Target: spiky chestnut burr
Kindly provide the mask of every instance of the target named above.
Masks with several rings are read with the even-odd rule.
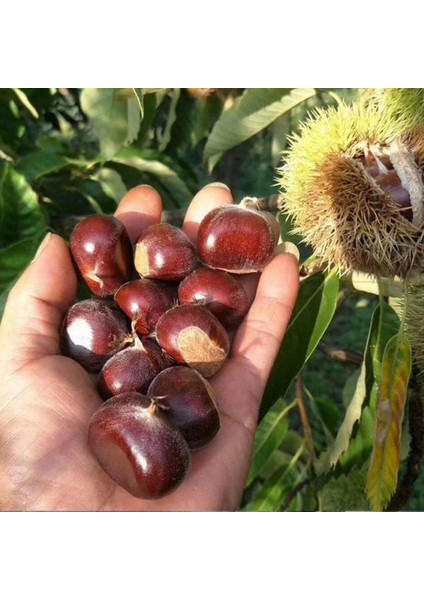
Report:
[[[424,90],[395,90],[368,93],[351,107],[341,103],[338,107],[317,111],[311,119],[302,125],[299,135],[294,136],[286,163],[279,172],[279,181],[283,189],[285,211],[293,218],[297,230],[314,248],[317,255],[344,271],[354,269],[377,275],[402,277],[412,270],[420,269],[423,263],[424,189]]]

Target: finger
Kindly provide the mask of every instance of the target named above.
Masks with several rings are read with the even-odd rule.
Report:
[[[241,422],[253,431],[256,426],[257,414],[266,384],[280,347],[297,298],[299,283],[298,262],[291,254],[275,256],[262,273],[254,301],[248,313],[236,333],[229,358],[214,380],[214,386],[222,400],[224,413]],[[229,390],[230,382],[234,382],[233,389]]]
[[[49,233],[41,244],[34,260],[24,272],[12,289],[8,297],[0,330],[0,357],[19,360],[21,364],[49,355],[58,354],[60,344],[60,328],[65,311],[75,300],[77,284],[77,279],[66,243],[61,237]]]
[[[233,199],[230,190],[225,184],[219,183],[214,183],[206,186],[195,195],[187,210],[183,226],[183,230],[196,245],[198,227],[200,222],[206,214],[216,207],[233,203]]]
[[[148,185],[141,185],[132,189],[123,197],[114,215],[123,222],[127,230],[132,243],[136,242],[142,230],[149,225],[160,222],[162,210],[162,202],[159,193],[152,187]]]

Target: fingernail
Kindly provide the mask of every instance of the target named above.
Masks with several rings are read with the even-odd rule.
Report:
[[[207,184],[203,189],[214,187],[222,188],[227,190],[230,191],[230,189],[226,184],[219,182],[214,182]]]
[[[45,236],[37,250],[37,251],[31,263],[35,262],[35,261],[40,255],[48,243],[51,237],[51,232],[48,232],[46,236]]]
[[[294,243],[287,241],[289,242],[283,242],[278,244],[276,251],[277,254],[289,254],[295,257],[298,263],[300,260],[300,255],[299,251],[297,247]]]

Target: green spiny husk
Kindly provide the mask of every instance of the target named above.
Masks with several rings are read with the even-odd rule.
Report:
[[[336,264],[342,272],[353,269],[384,276],[404,276],[412,269],[421,268],[424,261],[424,250],[422,230],[403,216],[403,210],[389,195],[379,187],[363,166],[361,159],[371,148],[388,148],[395,143],[412,152],[420,167],[424,152],[424,119],[424,90],[389,89],[368,91],[353,105],[340,104],[337,108],[316,111],[302,126],[298,135],[293,136],[285,165],[279,170],[278,179],[283,189],[284,211],[292,216],[298,233],[314,247],[316,254],[332,266]]]

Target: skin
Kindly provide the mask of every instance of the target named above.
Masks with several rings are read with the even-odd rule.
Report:
[[[234,337],[230,358],[211,382],[216,391],[221,413],[221,430],[215,439],[205,448],[193,454],[190,475],[173,494],[157,501],[145,501],[134,498],[116,484],[105,474],[89,451],[86,440],[88,422],[101,401],[96,391],[94,378],[74,361],[59,354],[59,332],[64,313],[75,300],[77,281],[67,246],[62,238],[52,234],[41,246],[35,259],[11,290],[0,329],[0,510],[123,511],[236,510],[239,506],[249,468],[258,412],[265,385],[291,315],[298,291],[298,263],[291,254],[277,254],[260,276],[245,276],[242,281],[253,304]],[[130,191],[121,202],[115,215],[125,224],[133,244],[143,228],[160,220],[162,205],[158,193],[150,186],[140,186]],[[234,202],[227,187],[207,186],[195,196],[187,212],[184,230],[195,243],[198,224],[205,214],[216,206]]]

